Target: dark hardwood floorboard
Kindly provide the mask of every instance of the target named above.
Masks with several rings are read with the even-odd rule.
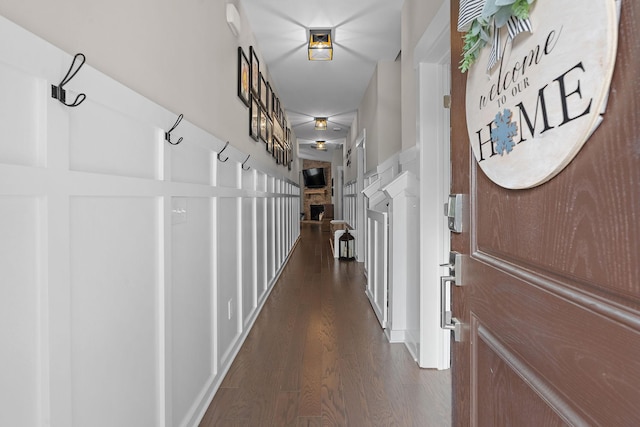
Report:
[[[227,426],[353,426],[357,427],[384,426],[448,427],[451,419],[451,386],[450,371],[420,370],[403,344],[389,344],[364,293],[365,281],[362,263],[336,261],[328,243],[329,235],[314,224],[303,224],[301,239],[201,422],[200,427]]]
[[[297,423],[297,427],[322,427],[322,418],[320,417],[299,417]]]
[[[320,335],[322,330],[321,319],[321,314],[319,309],[320,299],[318,295],[317,301],[310,308],[310,324],[307,332],[302,363],[302,367],[299,385],[300,395],[300,402],[298,415],[310,417],[317,416],[321,416],[321,400],[322,360],[322,344],[320,339]],[[310,285],[315,287],[318,285],[312,282]]]
[[[298,392],[279,392],[277,400],[275,414],[272,425],[292,427],[296,427],[298,418],[299,394]]]

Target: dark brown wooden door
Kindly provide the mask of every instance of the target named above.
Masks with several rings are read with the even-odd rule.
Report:
[[[452,237],[452,248],[464,254],[462,288],[453,287],[453,315],[464,321],[463,342],[453,344],[454,426],[555,426],[559,425],[640,426],[640,101],[640,39],[640,1],[623,1],[617,59],[605,120],[570,164],[560,174],[543,185],[527,190],[506,190],[489,181],[472,158],[465,126],[465,77],[452,67],[452,192],[469,194],[465,232]],[[452,31],[452,58],[460,58],[461,36]],[[456,27],[458,1],[452,1],[452,29]]]

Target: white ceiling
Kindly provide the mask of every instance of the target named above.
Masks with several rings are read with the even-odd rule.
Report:
[[[332,0],[316,1],[294,0],[240,0],[244,9],[257,42],[258,48],[269,71],[271,86],[275,88],[288,120],[298,139],[301,158],[330,157],[330,149],[343,142],[349,130],[378,61],[383,60],[395,60],[400,52],[401,40],[401,9],[403,0]],[[309,28],[329,28],[333,29],[334,53],[332,61],[309,61],[306,56],[307,36]],[[329,117],[328,131],[314,131],[314,117]],[[329,152],[320,152],[309,147],[317,140],[326,140]]]

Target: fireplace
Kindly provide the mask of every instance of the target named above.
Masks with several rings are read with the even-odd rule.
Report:
[[[319,221],[320,219],[320,214],[324,212],[324,205],[312,205],[314,204],[310,205],[310,219],[312,220]]]

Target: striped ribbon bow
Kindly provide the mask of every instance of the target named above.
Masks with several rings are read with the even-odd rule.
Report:
[[[487,71],[494,67],[501,59],[504,53],[503,48],[504,44],[501,39],[501,33],[500,28],[505,25],[507,26],[508,40],[513,41],[521,32],[532,32],[532,27],[530,19],[521,19],[512,15],[504,22],[498,22],[493,18],[493,29],[492,46],[487,67]],[[458,22],[458,31],[463,32],[468,31],[473,21],[479,18],[485,18],[487,21],[494,15],[487,12],[487,0],[460,0],[460,8]],[[496,6],[493,0],[491,4],[494,14]]]
[[[476,19],[481,16],[486,2],[486,0],[460,0],[460,6],[459,13],[457,30],[460,32],[467,32],[470,27],[472,22]]]

